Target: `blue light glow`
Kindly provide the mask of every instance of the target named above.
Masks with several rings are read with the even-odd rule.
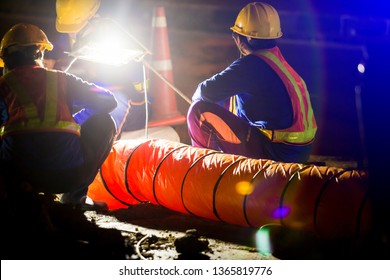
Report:
[[[276,209],[273,213],[273,218],[276,218],[281,219],[286,217],[291,211],[292,210],[288,207],[287,207],[283,206],[285,207],[280,207]]]

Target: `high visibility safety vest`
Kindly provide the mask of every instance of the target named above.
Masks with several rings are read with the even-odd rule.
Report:
[[[10,89],[11,93],[7,93],[15,95],[16,99],[8,105],[9,119],[0,129],[0,137],[3,138],[11,134],[18,133],[35,132],[39,131],[50,132],[58,131],[72,133],[80,136],[80,127],[74,120],[70,113],[62,113],[67,110],[61,110],[61,113],[58,113],[58,106],[67,106],[61,102],[58,101],[57,81],[58,77],[56,72],[46,71],[46,91],[43,118],[39,115],[40,110],[35,104],[32,97],[28,94],[27,89],[18,81],[18,77],[11,71],[3,75],[3,78]],[[21,106],[23,110],[17,109]]]
[[[271,130],[259,128],[259,130],[269,138],[273,142],[280,142],[294,144],[306,144],[313,141],[317,130],[317,126],[311,103],[309,94],[306,85],[304,81],[285,60],[278,47],[274,47],[274,48],[253,53],[265,61],[278,75],[281,79],[289,95],[293,109],[293,123],[289,128],[277,130]],[[235,112],[235,108],[230,106],[231,111]]]

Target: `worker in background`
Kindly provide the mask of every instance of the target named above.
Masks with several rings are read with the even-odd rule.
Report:
[[[114,66],[112,65],[86,61],[76,62],[69,70],[70,72],[77,71],[79,76],[111,90],[117,99],[118,105],[111,113],[118,129],[117,131],[116,140],[120,139],[122,132],[127,131],[132,131],[145,128],[146,120],[150,114],[150,110],[146,110],[144,85],[145,87],[142,64],[137,61],[133,61],[125,65]],[[117,30],[108,30],[105,21],[108,22],[107,18],[101,18],[98,12],[101,5],[101,0],[56,0],[56,30],[61,33],[68,33],[72,51],[76,50],[89,41],[93,40],[97,37],[102,37],[101,33],[107,32],[112,34]],[[117,44],[117,42],[108,42],[112,45]],[[110,41],[106,36],[105,40]],[[78,118],[82,119],[82,114]]]
[[[111,92],[65,72],[44,68],[42,62],[45,52],[53,49],[53,45],[48,39],[45,33],[37,26],[26,23],[19,23],[7,31],[1,41],[0,56],[4,64],[3,75],[0,79],[0,152],[2,164],[6,163],[16,166],[25,180],[36,192],[51,193],[65,193],[62,197],[63,203],[83,204],[86,196],[88,186],[94,179],[101,165],[110,152],[116,132],[116,127],[112,118],[109,114],[117,105],[115,98]],[[80,126],[74,119],[74,108],[86,109],[93,114]]]
[[[304,81],[288,63],[283,57],[276,40],[282,36],[279,15],[273,7],[265,3],[255,2],[247,5],[239,12],[232,30],[232,36],[242,56],[224,70],[199,84],[192,98],[193,102],[189,110],[187,117],[189,133],[194,146],[218,150],[228,153],[241,155],[253,158],[261,158],[284,162],[306,162],[310,154],[317,127],[310,100],[309,94]]]

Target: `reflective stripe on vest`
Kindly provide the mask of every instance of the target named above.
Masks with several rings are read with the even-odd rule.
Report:
[[[3,137],[10,133],[16,132],[33,131],[64,131],[80,135],[80,127],[77,123],[69,121],[57,121],[57,95],[58,97],[57,88],[57,74],[54,72],[47,72],[46,81],[46,99],[44,116],[43,120],[40,119],[37,108],[25,89],[18,81],[12,71],[3,76],[4,80],[17,97],[21,105],[23,105],[27,121],[22,123],[17,123],[9,125],[5,125],[0,128],[0,136]]]
[[[293,104],[293,123],[291,127],[286,129],[276,130],[259,129],[271,140],[274,142],[282,142],[298,144],[302,144],[312,142],[317,131],[317,127],[307,88],[305,83],[301,77],[286,63],[286,65],[277,47],[273,48],[275,49],[260,52],[255,54],[261,58],[279,75],[287,90]],[[298,106],[294,106],[296,102]]]

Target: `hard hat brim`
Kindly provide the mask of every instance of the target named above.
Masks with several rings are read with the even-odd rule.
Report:
[[[230,27],[230,29],[236,33],[246,37],[250,37],[254,39],[277,39],[282,37],[283,35],[283,33],[281,32],[277,35],[279,36],[270,36],[264,37],[254,36],[246,34],[240,30],[240,29],[235,26]]]
[[[56,21],[56,30],[61,33],[76,33],[80,31],[85,26],[87,22],[85,22],[77,24],[64,24],[58,21],[58,18]]]

